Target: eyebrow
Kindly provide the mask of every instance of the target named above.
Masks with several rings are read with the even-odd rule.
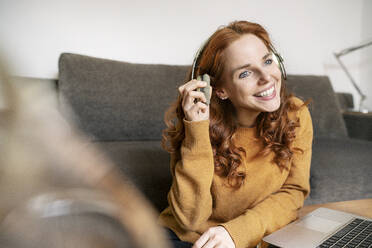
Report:
[[[249,67],[252,65],[248,63],[249,64],[245,64],[240,66],[236,68],[232,71],[232,75],[234,75],[236,71],[237,71],[244,68]],[[268,53],[264,56],[263,56],[262,60],[264,60],[272,54],[270,52]]]

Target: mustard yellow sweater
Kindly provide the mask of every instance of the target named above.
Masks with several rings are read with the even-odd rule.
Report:
[[[246,172],[246,178],[243,185],[237,190],[225,186],[227,182],[226,178],[219,177],[214,172],[213,154],[209,136],[209,121],[189,122],[184,120],[185,130],[185,137],[179,153],[171,154],[171,170],[173,181],[168,197],[169,206],[160,215],[159,220],[160,224],[173,230],[181,240],[193,243],[210,227],[221,225],[229,232],[237,248],[253,247],[259,243],[264,236],[284,226],[297,218],[297,210],[301,208],[310,190],[309,180],[313,132],[311,118],[307,107],[302,107],[298,112],[288,114],[291,118],[299,117],[301,126],[296,129],[296,139],[291,146],[303,149],[303,153],[294,153],[289,170],[282,170],[272,161],[274,154],[272,153],[265,157],[253,158],[262,147],[255,137],[256,128],[239,128],[234,138],[235,145],[245,148],[246,155],[238,169]],[[298,105],[304,103],[297,98],[292,99]]]

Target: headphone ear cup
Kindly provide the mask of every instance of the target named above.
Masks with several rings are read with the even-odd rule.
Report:
[[[285,80],[287,77],[287,76],[285,68],[283,62],[284,61],[282,56],[278,53],[272,44],[269,44],[270,49],[272,53],[275,56],[272,56],[275,62],[277,63],[282,74],[282,76]]]
[[[280,54],[279,54],[273,50],[272,51],[273,56],[272,57],[274,61],[278,66],[284,79],[288,78],[287,77],[285,68],[283,63],[283,59]]]
[[[286,71],[283,63],[283,59],[280,55],[275,53],[275,57],[278,61],[278,64],[283,77],[285,79],[287,78]]]
[[[279,67],[281,71],[282,75],[284,79],[287,79],[287,76],[285,68],[283,63],[279,60]]]

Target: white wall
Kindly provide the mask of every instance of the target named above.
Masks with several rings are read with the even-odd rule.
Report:
[[[12,66],[15,75],[50,78],[58,77],[57,61],[60,52],[71,52],[131,62],[178,64],[191,64],[193,56],[201,43],[220,26],[234,20],[243,19],[259,22],[265,26],[271,34],[277,49],[284,55],[288,73],[293,74],[312,74],[329,75],[336,91],[350,91],[355,94],[348,80],[333,57],[332,52],[360,43],[370,35],[371,25],[364,22],[371,22],[372,5],[370,0],[236,0],[228,1],[206,0],[202,1],[152,0],[63,0],[0,0],[0,45]],[[357,52],[347,57],[345,62],[350,68],[353,75],[372,98],[372,90],[365,79],[362,83],[361,78],[371,78],[371,60],[367,58],[361,63],[361,54]],[[369,108],[372,109],[372,102],[369,100]],[[366,75],[362,70],[368,67]]]

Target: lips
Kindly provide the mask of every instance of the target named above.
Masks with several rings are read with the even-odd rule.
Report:
[[[274,83],[271,87],[264,89],[266,90],[261,91],[256,94],[254,94],[255,97],[264,98],[272,98],[270,97],[275,96],[275,88]]]
[[[273,93],[275,89],[274,85],[272,86],[268,89],[260,92],[254,95],[254,96],[259,97],[264,97],[271,96]]]

